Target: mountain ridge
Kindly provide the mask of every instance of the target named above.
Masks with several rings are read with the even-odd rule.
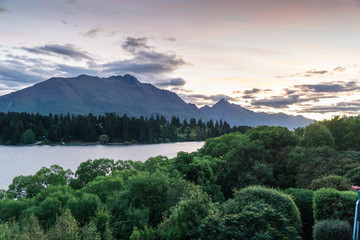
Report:
[[[235,104],[230,103],[225,99],[223,98],[211,107],[205,106],[199,109],[210,118],[214,120],[226,119],[227,122],[231,125],[239,125],[240,122],[241,125],[256,126],[260,125],[279,126],[284,126],[293,129],[299,127],[303,127],[315,121],[311,120],[304,117],[300,115],[296,116],[289,115],[282,113],[275,113],[255,112]]]
[[[164,116],[169,119],[173,116],[178,116],[182,119],[188,119],[193,118],[205,120],[222,120],[226,121],[231,125],[247,125],[251,126],[264,125],[278,125],[293,128],[306,125],[313,121],[300,116],[293,116],[277,114],[257,113],[237,105],[229,103],[226,99],[222,99],[213,105],[212,107],[206,106],[199,108],[194,104],[184,102],[176,93],[166,90],[157,88],[151,84],[146,83],[142,83],[132,76],[128,74],[103,78],[83,74],[76,77],[68,78],[64,78],[54,77],[29,87],[6,95],[0,96],[0,112],[8,112],[8,111],[46,114],[53,113],[62,114],[70,113],[78,115],[86,115],[89,113],[96,115],[102,115],[108,112],[114,112],[120,114],[125,114],[136,117],[142,116],[147,117],[158,114]]]

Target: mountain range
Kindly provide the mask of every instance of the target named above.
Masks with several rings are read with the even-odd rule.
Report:
[[[205,106],[199,109],[195,104],[188,104],[181,99],[178,95],[170,91],[157,88],[153,85],[139,82],[135,77],[127,74],[123,76],[112,76],[108,78],[102,78],[84,75],[72,78],[52,78],[32,86],[0,97],[0,112],[7,112],[11,111],[20,112],[38,113],[43,114],[56,113],[86,115],[89,113],[96,115],[102,115],[109,112],[115,112],[121,115],[125,114],[136,117],[143,116],[162,115],[169,119],[173,116],[178,116],[182,119],[188,119],[192,118],[201,119],[206,121],[210,119],[227,121],[231,125],[242,125],[255,126],[259,125],[282,126],[293,128],[305,126],[313,121],[300,116],[292,116],[284,114],[271,114],[254,112],[237,105],[229,103],[226,99],[222,99],[211,107]]]

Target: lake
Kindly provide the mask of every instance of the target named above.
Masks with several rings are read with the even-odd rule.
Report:
[[[181,151],[188,152],[193,152],[202,147],[205,142],[183,142],[179,143],[154,144],[144,145],[107,145],[71,146],[0,146],[0,189],[7,189],[13,178],[20,175],[32,175],[43,167],[48,167],[55,164],[62,166],[65,169],[70,169],[75,172],[80,163],[92,159],[107,158],[115,160],[125,160],[144,161],[151,157],[162,155],[171,158],[176,156],[177,152]]]

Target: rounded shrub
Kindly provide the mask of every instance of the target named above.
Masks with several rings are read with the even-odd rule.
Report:
[[[322,220],[336,219],[345,220],[351,224],[353,223],[355,204],[357,200],[357,193],[350,191],[339,191],[330,188],[326,189],[322,188],[324,189],[317,190],[314,194],[313,206],[314,210],[314,216],[315,222]]]
[[[255,202],[244,207],[239,213],[233,214],[221,214],[217,212],[206,218],[200,228],[201,239],[215,240],[230,239],[238,239],[257,240],[274,239],[283,240],[288,239],[297,240],[301,239],[297,230],[291,225],[291,221],[269,204],[259,202]]]
[[[345,191],[350,189],[351,187],[351,185],[347,178],[340,176],[334,175],[330,175],[328,176],[322,177],[318,179],[314,179],[311,183],[309,187],[309,188],[313,190],[317,190],[323,188],[332,188],[341,191]]]
[[[234,192],[234,201],[237,206],[237,209],[242,209],[256,202],[259,202],[267,204],[272,207],[286,218],[290,220],[290,226],[292,226],[299,232],[301,232],[302,225],[301,220],[300,213],[297,207],[292,198],[288,195],[280,192],[274,189],[258,186],[251,186]],[[236,209],[233,206],[232,209]]]
[[[314,240],[351,240],[352,238],[351,233],[351,229],[350,225],[347,221],[335,220],[322,220],[324,221],[320,221],[315,224],[313,234]]]

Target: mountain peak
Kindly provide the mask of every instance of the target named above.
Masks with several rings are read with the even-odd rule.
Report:
[[[63,78],[66,79],[74,79],[83,80],[96,79],[100,79],[100,78],[96,76],[92,76],[84,74],[80,74],[82,75],[78,75],[77,77],[71,78]]]
[[[230,104],[227,99],[223,98],[221,99],[217,102],[217,103],[213,105],[213,107],[216,106],[221,106],[230,105]]]
[[[125,74],[125,75],[112,76],[108,78],[104,78],[110,80],[119,80],[125,83],[132,85],[136,85],[141,84],[135,77],[129,74]]]
[[[81,78],[94,77],[89,75],[83,74],[78,75],[76,78]]]
[[[214,120],[224,120],[231,125],[238,125],[256,126],[260,125],[277,126],[284,126],[293,129],[297,127],[302,127],[312,122],[312,120],[301,117],[297,117],[284,114],[274,114],[260,113],[252,111],[235,104],[229,103],[226,98],[222,98],[215,104],[211,107],[205,106],[200,109],[205,115]]]

